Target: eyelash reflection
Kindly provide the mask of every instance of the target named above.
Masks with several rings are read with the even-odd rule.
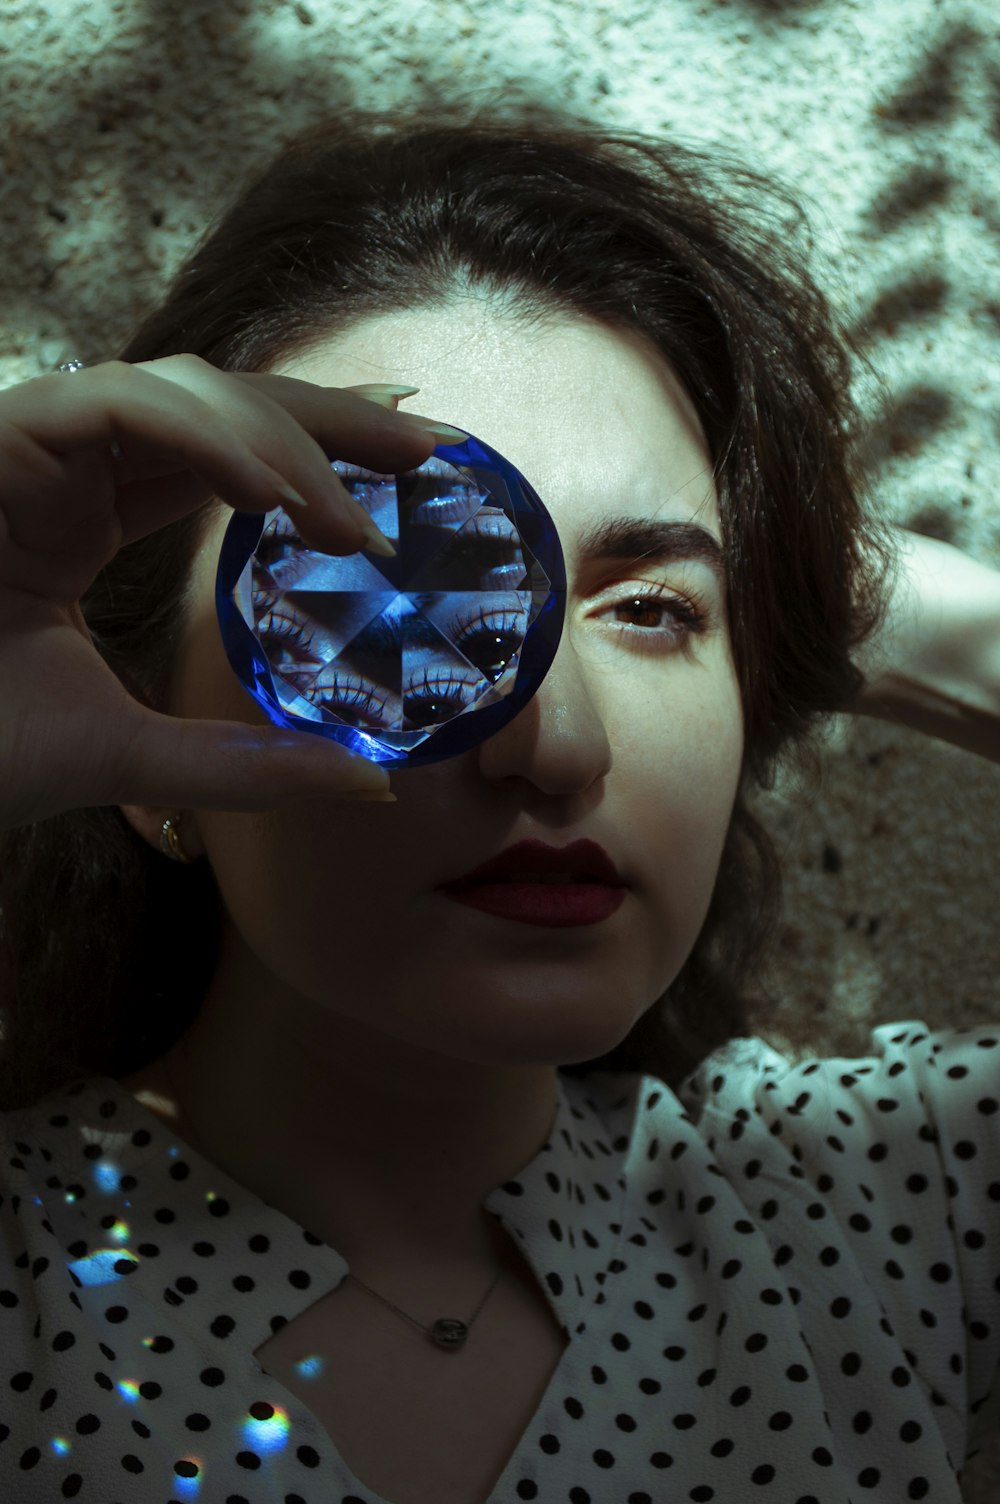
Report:
[[[408,728],[440,723],[463,710],[469,703],[480,681],[461,677],[450,671],[433,673],[424,668],[421,683],[412,683],[403,695],[403,709]],[[344,676],[337,672],[319,693],[318,703],[343,721],[376,733],[384,724],[382,719],[386,711],[386,699],[360,676]],[[285,640],[305,656],[311,647],[313,635],[307,635],[300,624],[270,612],[261,618],[257,633],[261,642]],[[295,671],[282,667],[283,676],[294,682]],[[506,660],[502,660],[492,678],[498,678]],[[272,624],[265,630],[261,630],[264,622]]]
[[[471,619],[458,619],[451,624],[449,635],[458,651],[487,678],[495,682],[501,675],[523,639],[526,611],[497,609],[491,612],[481,611]],[[272,609],[278,597],[275,592],[256,592],[255,600],[261,610],[257,633],[260,642],[275,641],[288,643],[305,657],[311,650],[314,638],[295,618],[278,614]],[[434,689],[436,696],[442,692],[437,682]],[[421,698],[414,689],[406,694]]]

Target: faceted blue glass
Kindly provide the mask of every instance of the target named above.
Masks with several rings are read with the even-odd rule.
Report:
[[[557,652],[565,610],[565,563],[555,526],[541,499],[515,466],[473,434],[463,444],[441,444],[416,470],[386,475],[334,460],[331,467],[398,550],[394,559],[364,551],[343,557],[312,551],[297,534],[295,520],[279,507],[265,514],[234,513],[222,542],[216,581],[216,605],[223,645],[238,679],[275,725],[324,736],[380,764],[415,766],[457,755],[488,738],[521,711],[539,687]]]

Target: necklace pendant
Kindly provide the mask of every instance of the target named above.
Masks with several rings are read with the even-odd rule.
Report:
[[[434,1322],[431,1334],[434,1342],[441,1347],[451,1349],[462,1346],[465,1342],[469,1327],[462,1321],[452,1318],[440,1318]]]

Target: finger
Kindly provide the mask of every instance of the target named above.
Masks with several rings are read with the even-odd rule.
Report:
[[[87,447],[107,448],[116,440],[127,446],[129,436],[162,462],[184,442],[183,454],[202,455],[198,431],[188,435],[185,424],[208,425],[216,435],[230,422],[246,446],[281,473],[278,454],[268,448],[269,430],[261,421],[261,397],[275,402],[323,446],[324,459],[337,458],[374,468],[384,460],[387,472],[408,468],[415,455],[433,449],[435,440],[420,425],[431,420],[396,411],[364,393],[265,373],[223,372],[195,355],[178,355],[132,364],[112,360],[86,369],[69,380],[64,373],[38,377],[0,391],[3,419],[21,427],[54,454]],[[130,478],[139,478],[142,455],[134,459],[126,449],[124,465],[137,465]],[[239,403],[240,387],[258,395],[257,404]]]
[[[113,438],[127,442],[136,469],[145,453],[161,465],[172,455],[173,473],[190,471],[212,492],[243,511],[271,510],[286,482],[219,411],[222,402],[210,403],[178,382],[118,361],[87,370],[72,380],[47,376],[0,393],[0,417],[6,430],[22,440],[22,452],[13,451],[18,467],[0,498],[15,542],[32,527],[46,527],[46,512],[56,513],[56,520],[75,510],[62,489],[66,470],[52,475],[54,459],[94,463],[93,450],[106,450]],[[131,541],[127,516],[123,514],[124,542]],[[20,471],[25,474],[25,484],[18,486]],[[32,474],[31,454],[38,457]]]
[[[0,394],[0,537],[3,541],[0,568],[5,586],[62,600],[79,598],[117,549],[161,524],[144,510],[137,530],[128,505],[136,493],[118,495],[110,457],[102,460],[94,444],[107,445],[109,434],[127,431],[138,447],[145,442],[175,450],[175,474],[196,475],[201,483],[189,506],[212,492],[240,510],[263,512],[282,504],[287,486],[199,396],[121,363],[92,370],[71,381],[45,377]],[[363,536],[345,495],[339,514],[327,520],[324,542],[348,552],[363,546]],[[39,389],[48,383],[51,399],[39,400]],[[87,481],[75,486],[73,477]]]
[[[134,450],[175,455],[178,468],[188,468],[216,495],[240,510],[272,510],[284,481],[312,504],[321,525],[342,523],[343,545],[358,547],[357,509],[331,470],[330,457],[388,471],[414,468],[430,455],[440,440],[413,424],[411,415],[398,415],[363,397],[291,378],[219,371],[198,357],[183,355],[132,365],[114,361],[86,370],[69,382],[64,375],[39,378],[1,393],[3,420],[24,430],[34,442],[54,454],[120,442],[129,460]],[[132,541],[127,515],[123,542]]]
[[[254,447],[309,505],[293,513],[300,532],[309,545],[331,553],[343,553],[370,546],[370,540],[356,530],[370,519],[331,470],[331,458],[389,473],[417,468],[444,442],[461,442],[467,437],[463,430],[427,431],[426,420],[410,414],[399,414],[355,392],[270,373],[222,373],[195,357],[177,356],[148,363],[162,379],[175,380],[212,402],[236,432],[243,432]]]
[[[264,810],[303,800],[389,793],[389,776],[378,764],[350,753],[340,744],[306,733],[296,733],[238,722],[182,719],[142,708],[137,734],[129,740],[128,762],[111,782],[100,804],[124,804],[246,812]]]
[[[121,477],[118,489],[119,497],[126,502],[129,515],[129,541],[137,540],[181,518],[207,501],[212,496],[211,488],[193,473],[177,472],[175,458],[165,451],[160,455],[154,455],[151,450],[146,458],[120,462],[115,471]],[[379,384],[339,389],[349,391],[392,412],[400,399],[399,391],[388,392]],[[304,532],[312,533],[323,525],[320,518],[305,519],[295,511],[295,520],[304,524]],[[344,553],[356,546],[352,537],[349,545],[338,543],[328,551]]]
[[[320,385],[295,378],[265,373],[234,373],[237,379],[278,403],[315,440],[327,462],[336,459],[389,473],[411,470],[421,464],[447,436],[431,434],[425,426],[439,420],[407,412],[399,413],[351,389]],[[462,430],[454,430],[462,438],[467,437]]]

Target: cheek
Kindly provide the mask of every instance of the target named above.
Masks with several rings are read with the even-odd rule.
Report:
[[[630,682],[622,677],[614,706],[606,706],[607,726],[614,745],[633,768],[644,769],[650,781],[675,792],[684,787],[692,793],[700,789],[711,805],[713,791],[730,804],[736,790],[743,753],[743,719],[738,683],[729,656],[720,649],[700,664],[677,662],[672,673],[656,675],[635,674]]]
[[[384,955],[388,935],[405,948],[414,938],[403,931],[414,922],[412,890],[419,877],[421,843],[400,806],[344,806],[333,801],[313,803],[308,810],[242,814],[199,811],[199,825],[226,910],[246,944],[271,971],[307,994],[326,989],[343,968],[370,964],[372,956]]]
[[[734,672],[725,665],[674,677],[674,682],[633,697],[614,738],[631,836],[640,842],[653,871],[660,865],[674,893],[674,903],[691,903],[696,911],[707,909],[739,783],[743,752],[743,726],[741,704]]]

